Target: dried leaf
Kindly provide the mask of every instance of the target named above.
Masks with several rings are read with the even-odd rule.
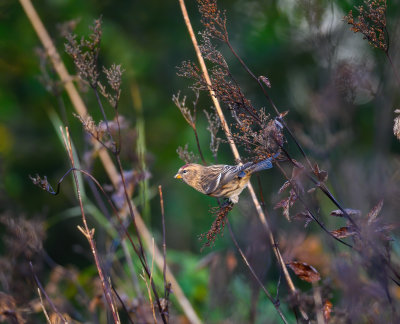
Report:
[[[400,139],[400,115],[398,115],[394,120],[393,132],[395,136],[396,136],[399,141]]]
[[[367,218],[368,224],[370,224],[375,221],[381,210],[383,206],[383,199],[368,213]]]
[[[360,210],[352,209],[344,209],[346,213],[350,216],[354,216],[358,217],[361,216],[361,212]],[[331,216],[339,217],[343,217],[344,215],[344,213],[339,209],[337,210],[335,210],[330,213]]]
[[[283,210],[282,212],[285,217],[289,222],[290,220],[289,211],[289,207],[290,197],[287,197],[279,202],[275,205],[274,209],[282,208]]]
[[[321,279],[320,275],[317,270],[313,267],[303,262],[293,261],[287,264],[294,272],[300,279],[311,283],[318,281]]]
[[[274,209],[283,208],[283,214],[286,218],[289,222],[290,221],[289,208],[293,206],[298,197],[296,191],[293,189],[291,189],[288,197],[282,200],[275,205]]]
[[[328,300],[326,300],[323,306],[323,314],[325,321],[325,322],[329,322],[330,318],[331,318],[331,314],[333,306],[332,302]]]
[[[35,177],[32,177],[30,174],[29,177],[33,183],[33,184],[37,186],[43,190],[48,192],[52,194],[57,194],[49,183],[46,176],[45,175],[42,179],[37,173]]]
[[[267,77],[263,76],[259,76],[259,78],[258,79],[262,82],[269,88],[271,88],[271,84],[269,79]]]
[[[306,228],[313,219],[310,214],[309,211],[304,211],[300,213],[297,213],[293,218],[294,220],[305,221],[305,223],[304,227]]]
[[[280,194],[290,186],[290,181],[286,181],[281,187],[278,191],[279,195]]]
[[[323,182],[327,181],[328,177],[328,173],[326,171],[322,170],[320,170],[318,165],[316,163],[314,166],[314,173],[317,177],[319,181]]]
[[[356,234],[356,231],[355,231],[349,227],[342,227],[338,229],[330,232],[331,234],[337,238],[345,238]]]
[[[284,118],[289,112],[289,110],[287,110],[279,114],[279,118]]]

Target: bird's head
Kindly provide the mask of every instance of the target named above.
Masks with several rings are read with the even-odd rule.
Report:
[[[199,168],[203,167],[197,164],[186,164],[180,168],[174,178],[178,179],[182,179],[185,182],[190,185],[193,185],[193,183],[197,177],[199,173]]]

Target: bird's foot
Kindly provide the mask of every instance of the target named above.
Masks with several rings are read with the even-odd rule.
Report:
[[[224,198],[223,204],[222,202],[221,208],[225,208],[229,206],[229,207],[233,207],[234,203],[228,198],[226,198],[225,200]]]

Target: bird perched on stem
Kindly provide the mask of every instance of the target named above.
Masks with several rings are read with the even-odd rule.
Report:
[[[274,156],[257,163],[249,162],[242,165],[231,166],[229,165],[217,165],[205,166],[198,164],[190,163],[185,165],[180,168],[175,176],[176,179],[181,179],[190,186],[202,193],[217,198],[228,198],[233,205],[238,202],[240,194],[247,185],[252,174],[256,172],[272,168],[272,160],[276,158],[279,154],[275,154]]]

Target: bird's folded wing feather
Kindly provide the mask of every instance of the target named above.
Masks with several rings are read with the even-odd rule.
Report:
[[[218,188],[225,185],[236,177],[242,177],[246,174],[240,174],[253,164],[252,162],[249,162],[240,166],[218,165],[208,167],[209,172],[205,173],[202,177],[201,183],[203,184],[203,189],[205,194],[210,194],[214,192]]]

